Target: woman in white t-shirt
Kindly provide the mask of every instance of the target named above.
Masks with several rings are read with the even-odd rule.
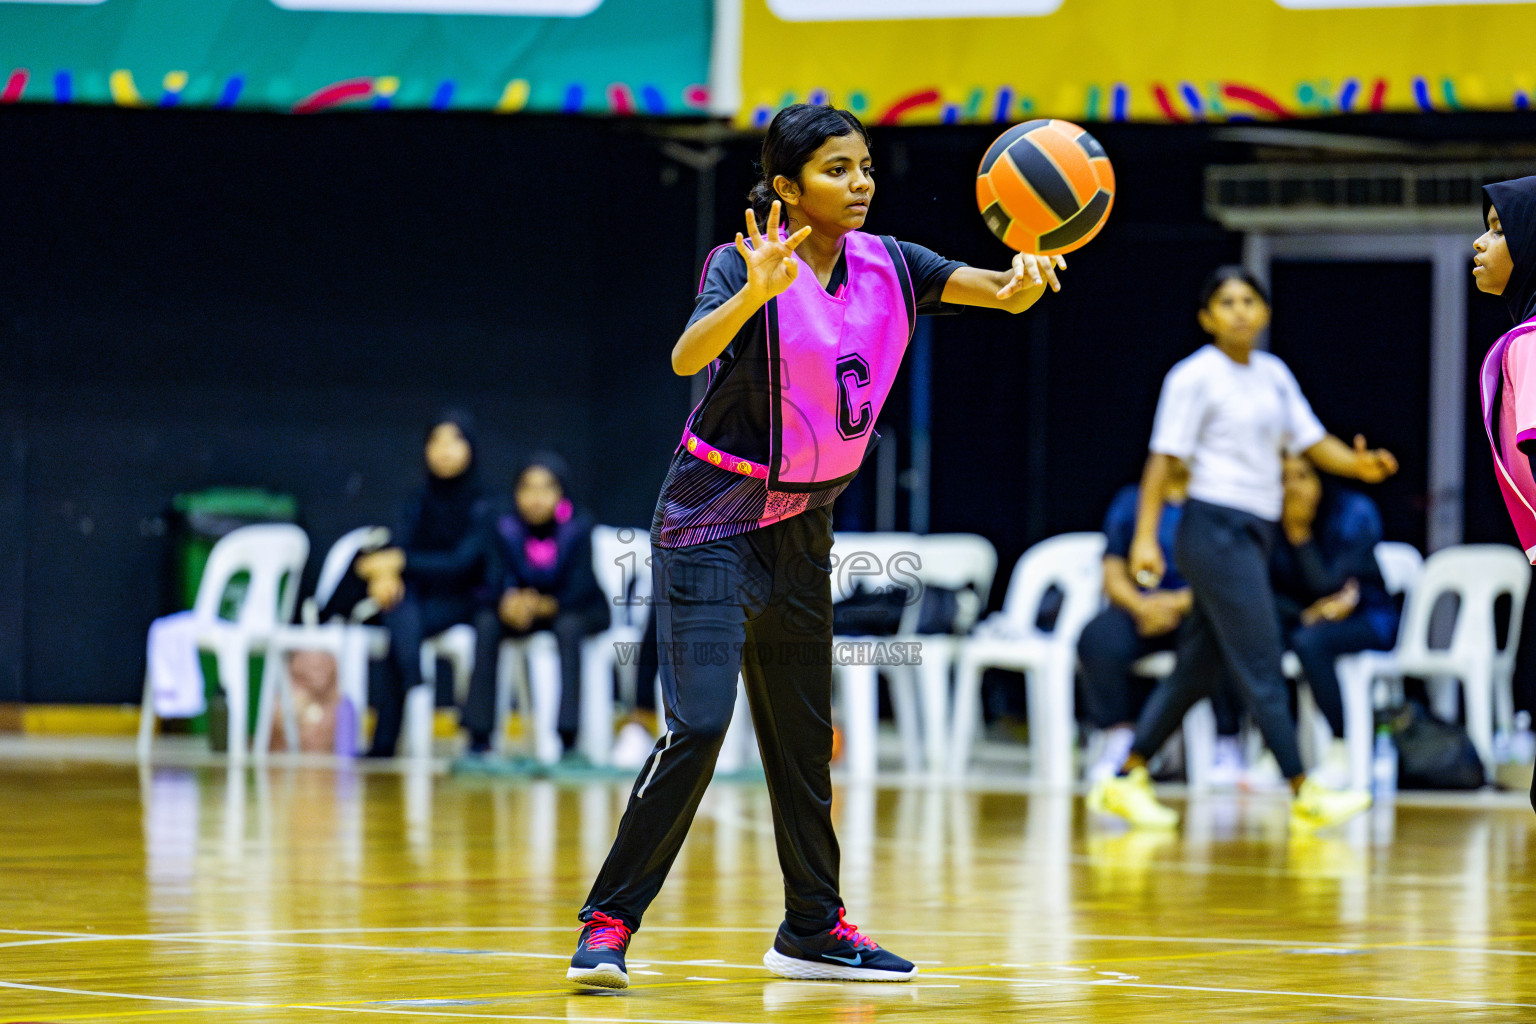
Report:
[[[1312,828],[1344,820],[1370,805],[1368,793],[1331,791],[1305,778],[1281,666],[1282,641],[1267,567],[1282,508],[1281,465],[1286,452],[1303,454],[1323,471],[1375,483],[1397,471],[1397,461],[1387,450],[1368,450],[1362,436],[1350,447],[1322,427],[1283,361],[1254,345],[1269,323],[1269,303],[1262,285],[1242,267],[1226,266],[1213,271],[1202,291],[1198,322],[1213,340],[1168,371],[1157,408],[1128,566],[1140,586],[1155,587],[1167,568],[1157,537],[1158,503],[1170,466],[1183,462],[1190,472],[1189,496],[1176,538],[1176,563],[1195,599],[1177,649],[1177,668],[1151,697],[1138,722],[1136,738],[1120,775],[1094,786],[1089,805],[1145,825],[1172,826],[1178,813],[1155,800],[1145,762],[1180,724],[1187,709],[1212,691],[1224,665],[1242,694],[1251,715],[1293,789],[1292,822]]]

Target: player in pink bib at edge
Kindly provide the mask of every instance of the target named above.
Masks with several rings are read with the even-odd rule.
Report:
[[[1473,278],[1479,291],[1504,297],[1515,326],[1496,341],[1485,357],[1479,377],[1483,419],[1490,443],[1497,480],[1521,547],[1528,558],[1536,565],[1536,473],[1531,462],[1536,455],[1536,223],[1536,175],[1486,185],[1483,189],[1486,231],[1474,241]],[[1531,804],[1536,810],[1536,785],[1533,781]]]

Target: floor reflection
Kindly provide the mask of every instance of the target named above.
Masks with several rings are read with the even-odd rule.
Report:
[[[833,807],[842,853],[842,891],[850,920],[923,968],[912,986],[831,985],[770,979],[759,966],[784,901],[769,802],[761,778],[712,784],[673,871],[631,949],[637,989],[626,996],[570,996],[559,983],[576,931],[575,912],[607,854],[631,787],[628,778],[574,784],[524,778],[456,777],[427,766],[277,762],[240,769],[215,764],[15,773],[8,787],[27,822],[11,876],[42,877],[50,850],[91,850],[75,872],[92,884],[72,897],[0,887],[0,908],[13,928],[98,920],[102,931],[155,938],[118,949],[107,971],[152,991],[174,977],[186,998],[288,999],[426,1012],[585,1020],[912,1019],[1035,1012],[1050,1020],[1135,1020],[1150,1007],[1175,1008],[1171,1020],[1200,1021],[1215,989],[1293,993],[1349,986],[1363,1000],[1414,994],[1394,1020],[1443,1020],[1447,1004],[1536,1003],[1536,984],[1523,969],[1536,952],[1523,908],[1536,890],[1536,825],[1526,808],[1397,801],[1325,833],[1292,833],[1285,799],[1267,794],[1169,795],[1184,815],[1179,830],[1143,831],[1091,816],[1074,794],[923,785],[838,784]],[[41,998],[5,1019],[61,1019],[70,1015]],[[39,961],[64,981],[96,970],[64,957]],[[1385,1003],[1371,1005],[1372,1018],[1298,1010],[1275,1020],[1378,1019]],[[138,833],[111,828],[111,808],[124,803],[137,810]],[[131,865],[133,882],[89,874]]]

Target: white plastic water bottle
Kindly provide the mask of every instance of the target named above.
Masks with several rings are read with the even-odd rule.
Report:
[[[1531,764],[1536,757],[1536,735],[1532,731],[1531,713],[1521,710],[1514,715],[1514,728],[1509,737],[1507,753],[1509,762],[1522,765]]]
[[[1398,775],[1398,752],[1388,726],[1378,726],[1375,738],[1372,766],[1372,794],[1375,801],[1382,802],[1391,800],[1395,797]]]

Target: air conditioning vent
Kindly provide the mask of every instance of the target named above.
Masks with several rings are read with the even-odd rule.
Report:
[[[1206,212],[1232,231],[1396,230],[1433,228],[1472,231],[1480,224],[1482,184],[1536,173],[1536,164],[1529,162],[1486,162],[1449,164],[1262,164],[1209,167],[1206,172]]]

